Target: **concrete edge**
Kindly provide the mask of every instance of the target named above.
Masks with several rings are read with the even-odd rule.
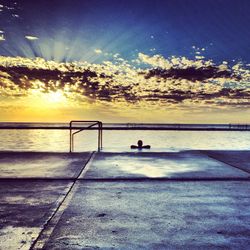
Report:
[[[158,181],[165,182],[183,182],[202,181],[227,181],[250,181],[250,177],[231,177],[225,178],[221,177],[201,178],[172,178],[164,177],[156,178],[140,177],[137,177],[133,178],[102,178],[98,179],[92,178],[85,178],[87,179],[81,178],[77,179],[78,183],[79,181],[94,182],[146,182],[153,182],[155,181],[160,182]]]

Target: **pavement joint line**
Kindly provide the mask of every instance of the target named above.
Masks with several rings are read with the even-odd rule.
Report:
[[[87,173],[86,172],[89,168],[90,164],[91,166],[92,160],[96,154],[96,151],[93,151],[90,155],[90,156],[84,165],[79,172],[75,180],[75,181],[80,178],[80,177],[83,173],[83,172]]]
[[[250,170],[244,169],[240,167],[234,165],[234,164],[226,162],[227,161],[221,160],[220,160],[210,155],[209,152],[205,151],[200,151],[202,154],[208,156],[210,158],[219,162],[221,162],[225,164],[234,168],[236,168],[240,170],[249,174],[250,174]]]
[[[90,161],[95,153],[95,151],[90,154],[90,155],[88,159],[85,163],[81,170],[76,178],[74,178],[73,182],[69,189],[60,203],[56,209],[51,216],[44,225],[38,236],[32,244],[30,248],[30,250],[40,250],[44,248],[49,238],[53,232],[55,227],[60,219],[65,210],[68,206],[77,188],[75,185],[77,181],[77,180],[81,175],[85,168],[89,165]]]
[[[93,160],[94,162],[95,156],[98,152],[93,152],[93,153],[87,164],[86,164],[84,169],[82,169],[82,170],[78,177],[77,176],[77,180],[85,179],[84,178],[84,177],[87,172],[92,164]]]
[[[57,178],[43,177],[17,177],[19,178],[11,177],[2,177],[4,178],[0,178],[0,182],[9,181],[19,181],[17,182],[24,181],[72,181],[76,180],[76,177],[72,178],[71,177],[67,178],[59,178],[61,177]]]
[[[163,182],[188,182],[197,181],[195,182],[202,181],[212,182],[215,181],[250,181],[250,177],[225,177],[227,178],[221,177],[201,178],[166,178],[163,177],[159,178],[102,178],[98,179],[92,178],[88,178],[84,179],[84,178],[77,179],[78,182],[84,181],[89,182],[135,182],[154,182],[158,181]]]

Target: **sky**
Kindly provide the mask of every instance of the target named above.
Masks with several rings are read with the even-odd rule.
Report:
[[[6,1],[0,0],[0,121],[63,122],[75,119],[82,120],[96,119],[106,122],[224,123],[250,123],[250,98],[250,2],[246,0],[140,0],[68,0],[32,1],[26,0]]]

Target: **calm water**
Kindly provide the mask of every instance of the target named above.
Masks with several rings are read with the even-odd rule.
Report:
[[[130,144],[136,144],[138,139],[142,139],[145,144],[150,144],[152,148],[150,151],[171,151],[191,149],[197,149],[244,150],[250,150],[250,132],[242,131],[220,132],[222,131],[149,131],[103,131],[103,151],[130,151]],[[0,130],[0,151],[46,151],[69,152],[69,131],[65,130]],[[97,150],[97,131],[84,131],[75,136],[75,151],[77,152],[93,150]]]

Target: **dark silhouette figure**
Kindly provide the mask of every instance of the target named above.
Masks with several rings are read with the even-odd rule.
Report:
[[[149,149],[152,147],[149,145],[143,145],[143,141],[142,140],[138,140],[137,145],[131,145],[131,149]]]

